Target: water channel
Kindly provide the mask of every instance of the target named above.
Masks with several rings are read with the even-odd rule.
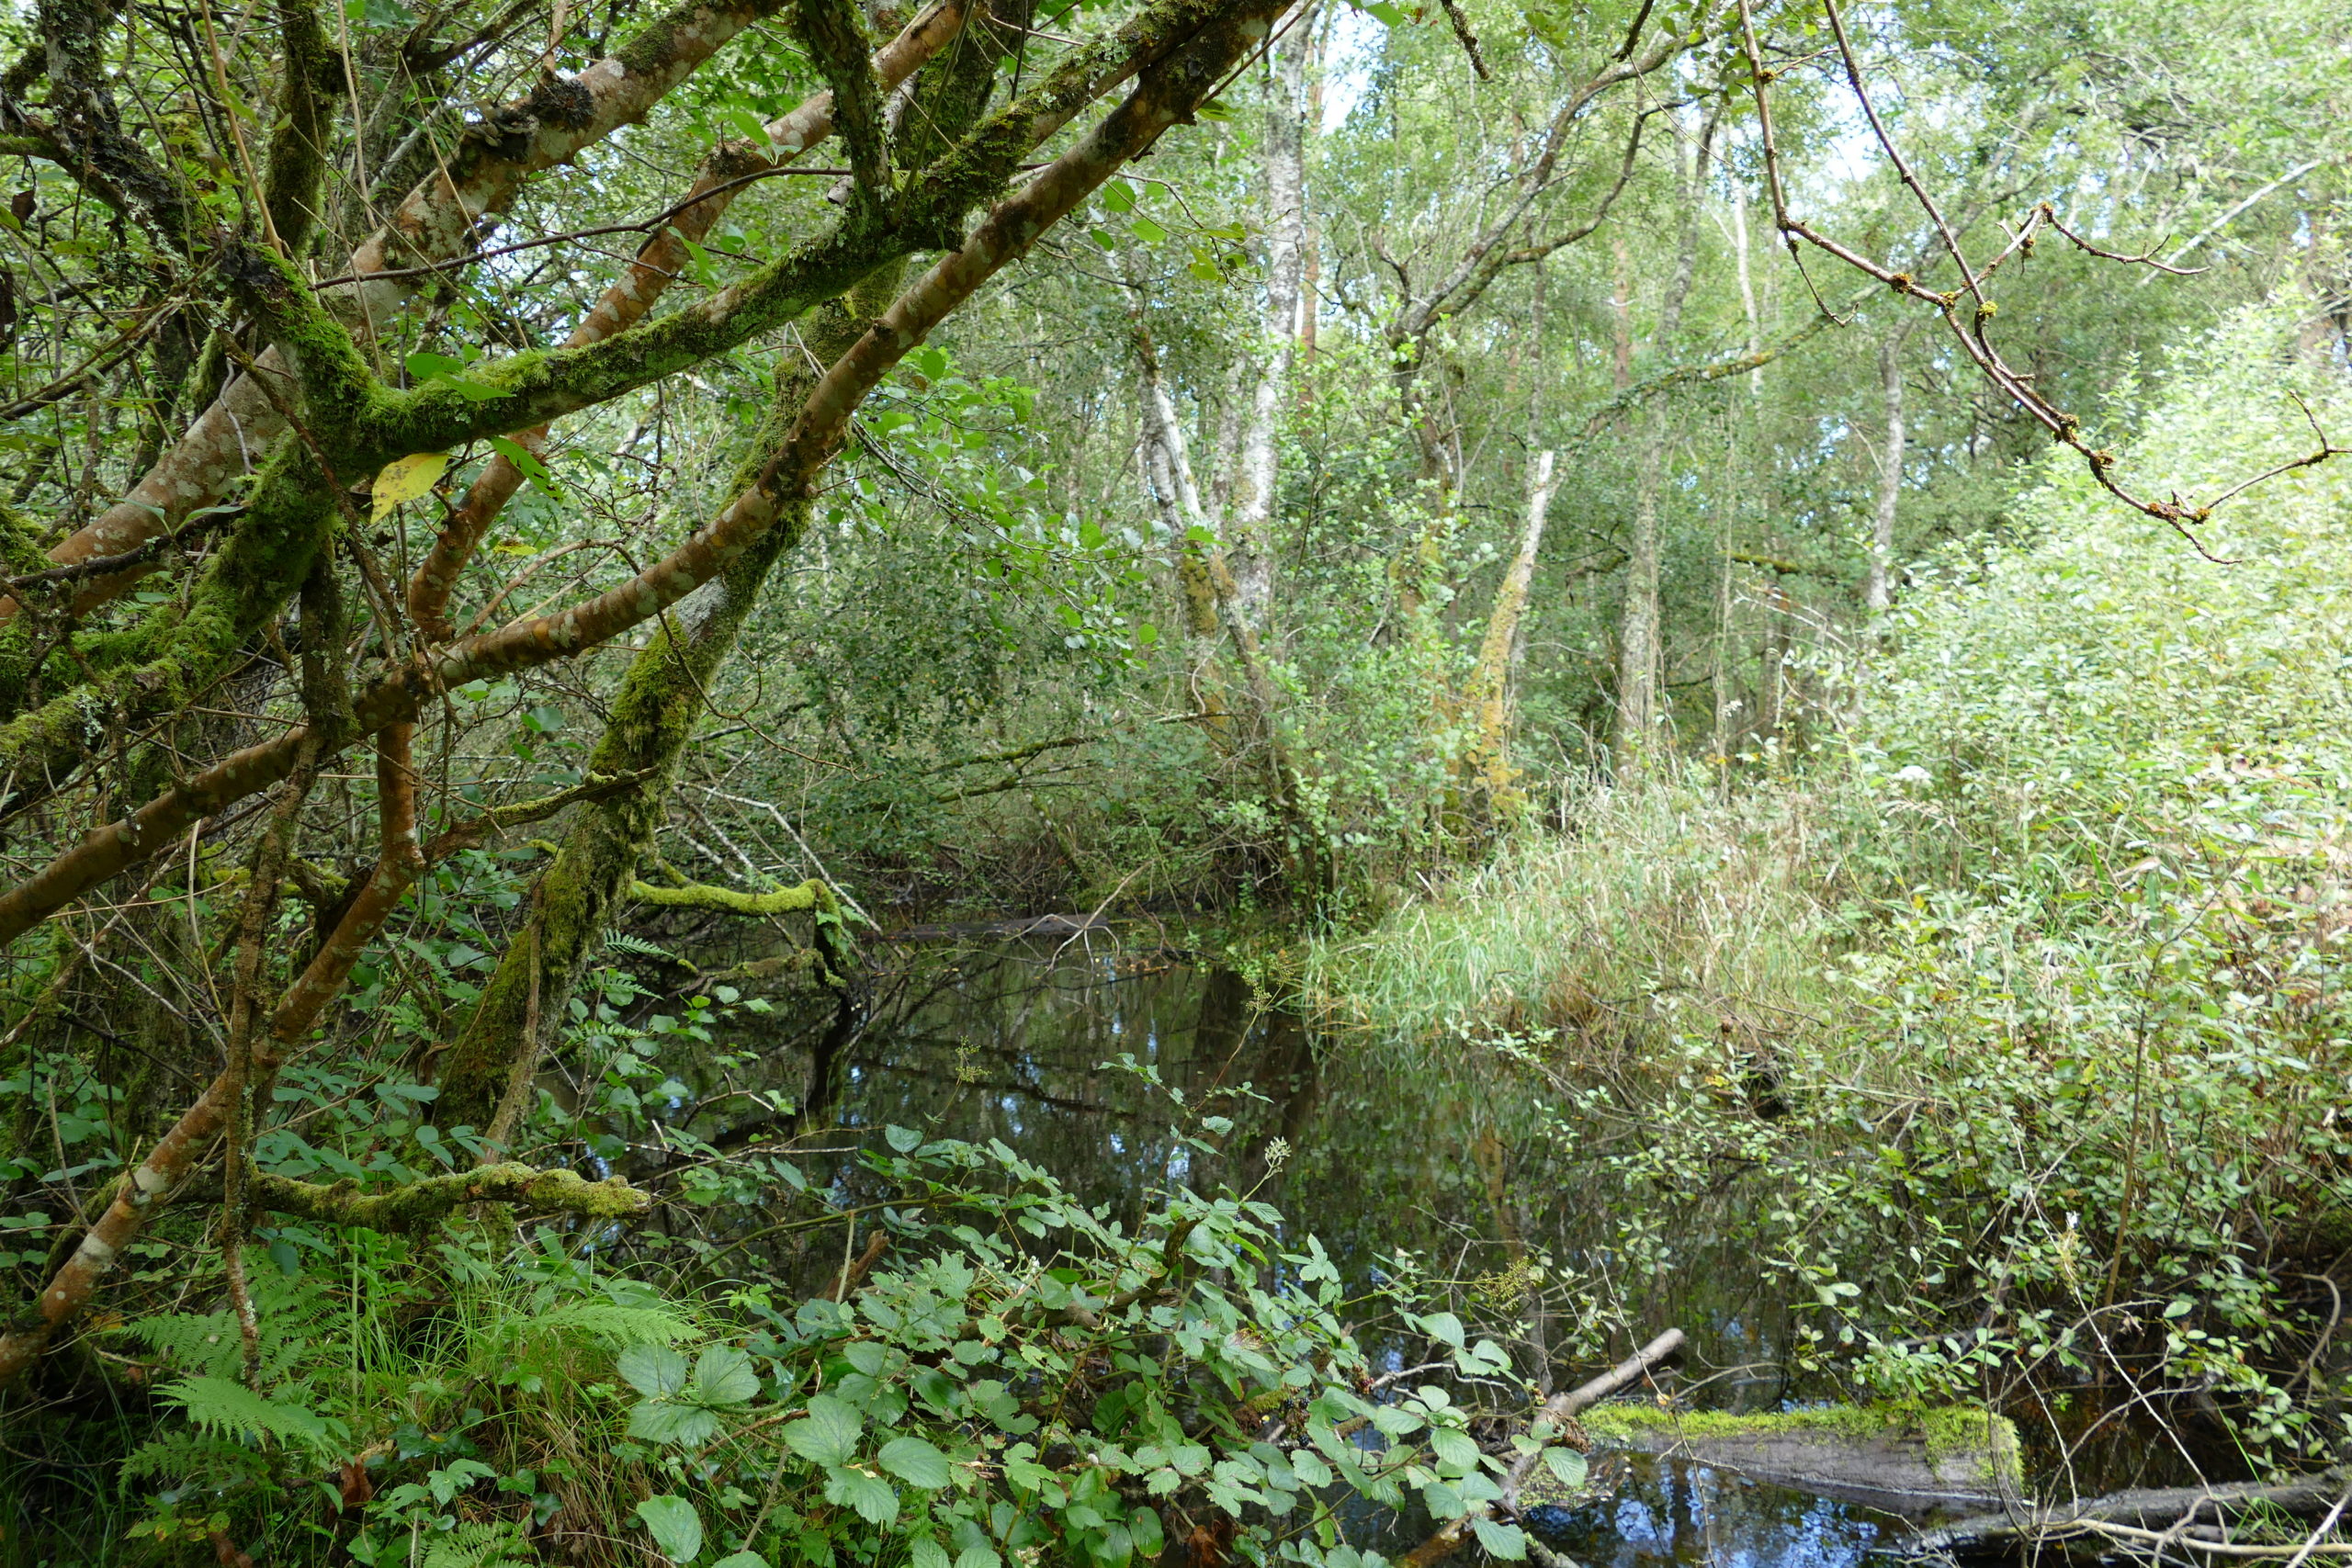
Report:
[[[1003,1140],[1086,1199],[1130,1217],[1169,1183],[1253,1192],[1315,1234],[1352,1279],[1377,1281],[1407,1252],[1426,1278],[1465,1283],[1470,1303],[1542,1319],[1543,1351],[1517,1346],[1521,1366],[1548,1359],[1565,1385],[1669,1325],[1686,1330],[1692,1351],[1670,1384],[1710,1408],[1771,1411],[1821,1396],[1782,1371],[1787,1316],[1736,1235],[1738,1191],[1680,1205],[1668,1225],[1634,1224],[1624,1195],[1595,1190],[1589,1167],[1571,1161],[1529,1078],[1480,1049],[1318,1040],[1297,1018],[1265,1004],[1241,975],[1091,934],[944,946],[908,955],[855,1012],[777,1013],[741,1023],[721,1046],[756,1060],[802,1130],[826,1128],[825,1145],[841,1150],[893,1124],[936,1137]],[[1669,1562],[1720,1568],[1843,1568],[1901,1540],[1928,1510],[1901,1516],[1671,1460],[1616,1454],[1596,1467],[1597,1496],[1579,1509],[1569,1550],[1583,1568]],[[1114,1065],[1129,1055],[1197,1105],[1209,1099],[1236,1123],[1215,1157],[1187,1147],[1172,1131],[1168,1105],[1139,1075]],[[1638,1115],[1573,1130],[1581,1150],[1645,1135]],[[1395,1551],[1419,1539],[1421,1520],[1368,1521],[1366,1545]],[[1552,1285],[1541,1297],[1510,1296],[1511,1254],[1543,1263]],[[843,1204],[862,1199],[851,1161],[810,1168]]]

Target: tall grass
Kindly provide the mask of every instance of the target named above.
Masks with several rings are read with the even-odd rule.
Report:
[[[1699,779],[1623,792],[1583,783],[1564,804],[1578,829],[1571,835],[1534,831],[1511,840],[1493,862],[1395,913],[1372,931],[1317,945],[1305,966],[1308,1001],[1327,1026],[1401,1040],[1435,1041],[1483,1031],[1569,1034],[1585,1044],[1633,1045],[1655,1029],[1773,1030],[1791,1019],[1823,1019],[1838,1003],[1823,972],[1822,930],[1828,912],[1806,883],[1812,832],[1802,797],[1776,791],[1724,803]]]

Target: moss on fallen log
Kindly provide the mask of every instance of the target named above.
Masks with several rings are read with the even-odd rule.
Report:
[[[1979,1405],[1931,1405],[1906,1402],[1820,1407],[1753,1415],[1665,1409],[1647,1403],[1596,1406],[1581,1417],[1589,1433],[1603,1442],[1681,1456],[1758,1477],[1829,1489],[1939,1497],[2012,1497],[2023,1487],[2018,1437],[2011,1421]]]

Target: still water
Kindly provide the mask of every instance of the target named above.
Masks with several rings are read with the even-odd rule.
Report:
[[[1671,1324],[1690,1336],[1690,1354],[1664,1382],[1715,1408],[1770,1409],[1799,1394],[1779,1370],[1786,1317],[1734,1238],[1737,1192],[1698,1193],[1664,1213],[1594,1189],[1590,1155],[1649,1134],[1638,1114],[1586,1111],[1573,1129],[1551,1122],[1532,1082],[1485,1050],[1317,1041],[1297,1018],[1268,1005],[1242,976],[1087,935],[902,953],[894,974],[854,1010],[748,1021],[722,1050],[766,1075],[765,1092],[790,1100],[789,1129],[821,1147],[808,1173],[844,1205],[868,1199],[847,1151],[894,1123],[936,1137],[1004,1140],[1087,1200],[1131,1220],[1169,1184],[1248,1192],[1277,1205],[1301,1235],[1311,1229],[1352,1280],[1374,1283],[1404,1269],[1462,1287],[1473,1315],[1532,1326],[1511,1349],[1523,1374],[1566,1385]],[[1621,1454],[1595,1470],[1606,1482],[1562,1540],[1581,1568],[1672,1562],[1719,1568],[1844,1568],[1901,1539],[1910,1526],[1894,1516],[1675,1461]],[[1233,1126],[1206,1156],[1179,1138],[1170,1098],[1122,1057]],[[1364,1544],[1396,1551],[1421,1538],[1426,1520],[1367,1519]],[[1404,1347],[1374,1351],[1403,1367]]]

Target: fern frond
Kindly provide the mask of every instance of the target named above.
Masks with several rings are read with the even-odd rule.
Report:
[[[445,1534],[429,1538],[423,1555],[423,1568],[528,1568],[528,1549],[522,1538],[521,1525],[511,1520],[492,1523],[463,1523]]]
[[[508,1322],[507,1330],[518,1337],[549,1337],[594,1342],[616,1349],[635,1344],[668,1345],[700,1337],[701,1332],[690,1319],[672,1311],[594,1302],[578,1302]]]
[[[605,943],[606,950],[639,956],[659,958],[673,964],[684,964],[683,960],[665,947],[632,934],[613,929],[605,933]]]
[[[223,1377],[234,1372],[241,1357],[241,1341],[231,1314],[225,1311],[208,1314],[173,1314],[139,1319],[124,1325],[122,1332],[144,1344],[175,1369],[203,1377]]]
[[[223,1377],[201,1376],[185,1379],[160,1391],[163,1399],[178,1406],[198,1429],[261,1444],[272,1439],[328,1460],[339,1458],[347,1449],[348,1429],[342,1422],[320,1416],[303,1406],[257,1394],[240,1382]]]
[[[135,1481],[157,1476],[182,1486],[192,1485],[207,1490],[220,1490],[267,1478],[267,1462],[262,1454],[233,1440],[193,1431],[177,1431],[142,1444],[125,1459],[118,1479],[126,1496]]]

